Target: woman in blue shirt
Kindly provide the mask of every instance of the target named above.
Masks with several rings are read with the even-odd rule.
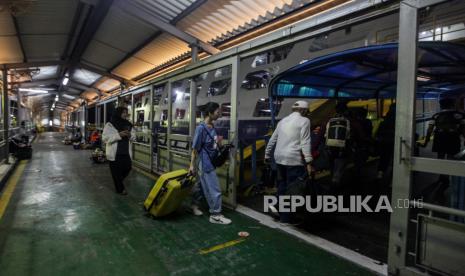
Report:
[[[209,206],[210,216],[210,223],[225,224],[230,224],[231,220],[225,217],[221,214],[222,206],[222,196],[218,178],[211,160],[220,145],[216,131],[214,128],[213,122],[220,117],[220,108],[218,103],[210,102],[205,105],[205,120],[198,125],[196,129],[193,141],[190,167],[189,170],[191,174],[195,175],[197,167],[201,186],[201,188]],[[194,214],[202,214],[197,206],[193,206]]]

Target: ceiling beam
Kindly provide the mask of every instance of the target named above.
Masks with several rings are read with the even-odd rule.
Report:
[[[165,22],[145,9],[139,6],[132,1],[116,0],[115,4],[124,12],[128,13],[140,20],[154,27],[170,34],[185,42],[190,45],[195,45],[201,48],[205,51],[211,54],[215,54],[220,52],[220,50],[209,44],[179,29],[171,24]]]
[[[65,61],[55,60],[57,61],[49,61],[33,62],[13,63],[8,63],[3,65],[7,68],[5,69],[18,69],[22,68],[39,67],[49,66],[62,65],[68,63]]]
[[[163,32],[160,31],[156,31],[156,32],[143,42],[135,48],[129,52],[124,57],[107,71],[111,72],[119,66],[129,58],[136,54],[155,39],[163,33]],[[172,20],[170,22],[171,25],[175,26],[178,22],[198,8],[206,2],[208,1],[206,0],[197,0],[186,9],[179,14]]]
[[[79,34],[75,41],[74,46],[71,53],[67,59],[68,61],[67,68],[61,68],[59,74],[60,79],[67,73],[71,79],[76,67],[80,66],[80,63],[82,56],[88,47],[94,36],[97,31],[104,20],[110,9],[113,3],[113,0],[99,0],[97,4],[90,9],[88,4],[84,4],[86,9],[88,11],[85,19],[81,25],[78,19],[74,18],[73,24],[76,23],[75,29],[80,26]],[[63,86],[60,82],[59,92],[63,90]],[[67,51],[65,54],[67,55]]]
[[[19,83],[19,87],[24,88],[32,88],[34,87],[41,88],[38,86],[43,85],[49,85],[56,84],[58,83],[58,79],[54,78],[50,78],[50,79],[39,80],[30,82],[25,82]]]
[[[139,84],[135,81],[129,80],[113,74],[104,70],[99,69],[95,67],[83,63],[79,63],[79,65],[78,66],[82,68],[107,77],[114,79],[123,83],[126,83],[132,85],[136,85]]]
[[[114,0],[100,0],[95,7],[92,8],[91,13],[89,17],[85,23],[84,28],[79,37],[78,41],[73,50],[70,57],[70,63],[73,65],[77,64],[80,60],[83,54],[87,48],[101,24],[105,18]]]
[[[78,82],[74,80],[70,80],[68,84],[70,87],[78,89],[83,91],[80,93],[87,91],[92,91],[98,93],[100,93],[101,92],[97,89]]]
[[[19,44],[23,57],[23,62],[26,63],[27,61],[27,57],[25,51],[23,42],[21,36],[17,19],[15,16],[11,15],[12,17],[12,18],[16,32]]]
[[[91,9],[91,5],[86,4],[80,1],[79,1],[78,5],[73,17],[73,21],[69,32],[69,36],[67,40],[65,48],[60,58],[69,62],[71,51],[75,46],[77,42],[80,32],[81,32],[87,17],[89,14]],[[67,66],[60,66],[57,71],[58,72],[57,76],[61,78],[64,76]]]

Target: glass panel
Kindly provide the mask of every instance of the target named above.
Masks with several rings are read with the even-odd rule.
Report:
[[[105,113],[106,118],[106,122],[109,122],[111,119],[111,117],[116,107],[116,101],[111,101],[113,102],[109,102],[105,104],[106,106],[106,115]]]
[[[128,94],[128,95],[121,97],[119,100],[118,106],[122,106],[127,108],[128,110],[128,115],[129,121],[133,122],[133,115],[132,117],[133,111],[132,98],[132,94]]]
[[[190,93],[190,79],[185,79],[172,83],[172,100],[173,104],[172,109],[172,133],[175,134],[189,135],[189,115]]]
[[[95,106],[88,109],[87,119],[88,123],[89,124],[95,124],[95,114],[96,108]]]
[[[98,106],[97,107],[97,112],[99,120],[98,125],[98,127],[103,128],[105,117],[104,110],[104,106],[103,104]]]
[[[133,98],[134,104],[133,103],[135,115],[134,121],[134,125],[136,132],[136,141],[142,143],[150,143],[150,107],[151,109],[150,100],[150,90],[145,91],[140,93],[134,94]]]

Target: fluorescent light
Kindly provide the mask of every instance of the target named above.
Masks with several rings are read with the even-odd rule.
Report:
[[[77,97],[73,96],[67,94],[63,94],[62,96],[68,99],[74,99]]]
[[[63,85],[67,85],[69,81],[69,78],[68,77],[64,77],[63,81],[62,82]]]
[[[430,78],[422,76],[417,76],[417,81],[426,82],[432,80]]]
[[[40,93],[48,93],[48,91],[47,90],[39,89],[33,89],[23,88],[19,88],[19,91],[24,92]]]

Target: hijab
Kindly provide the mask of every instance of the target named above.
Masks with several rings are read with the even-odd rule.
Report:
[[[126,110],[127,112],[127,108],[125,107],[117,107],[114,111],[111,118],[110,122],[113,126],[115,128],[120,132],[125,130],[129,130],[129,132],[132,128],[132,124],[127,120],[121,117],[122,113]]]

